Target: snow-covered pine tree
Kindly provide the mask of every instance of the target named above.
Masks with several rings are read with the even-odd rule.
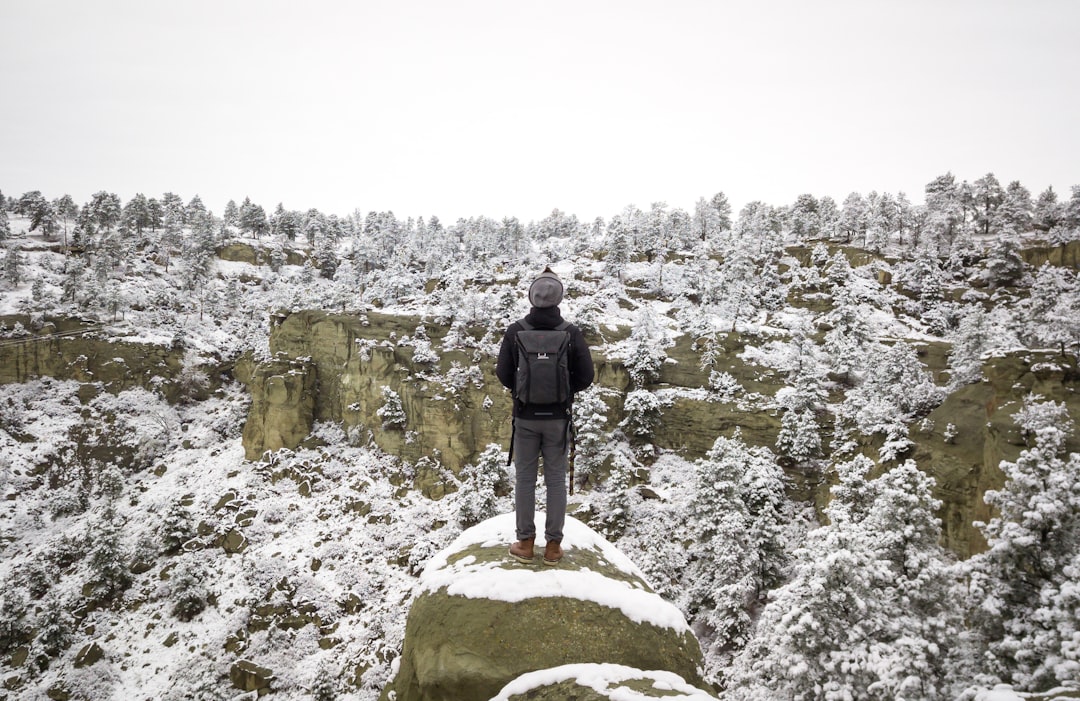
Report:
[[[163,553],[172,555],[178,553],[186,542],[196,535],[196,526],[192,515],[181,499],[177,498],[170,501],[161,519],[158,529],[158,535],[161,549]]]
[[[1031,444],[1014,462],[1001,462],[1006,481],[1002,489],[986,493],[986,500],[999,514],[981,526],[989,549],[968,560],[973,623],[979,639],[981,658],[987,660],[990,673],[1022,690],[1043,691],[1064,681],[1075,680],[1080,669],[1080,650],[1077,646],[1077,566],[1080,562],[1080,493],[1076,488],[1076,477],[1080,472],[1080,453],[1064,454],[1067,437],[1075,430],[1065,405],[1030,395],[1015,417]]]
[[[416,363],[432,365],[439,361],[439,355],[434,349],[427,334],[426,328],[423,324],[419,324],[415,330],[411,342],[413,349],[413,361]]]
[[[785,494],[784,477],[771,452],[764,448],[747,446],[738,434],[731,438],[719,437],[706,457],[695,462],[693,495],[688,516],[689,531],[696,536],[688,547],[689,564],[680,577],[683,586],[679,604],[688,612],[706,646],[706,665],[711,673],[718,674],[727,667],[732,655],[746,643],[752,620],[762,602],[765,592],[779,583],[784,573],[788,556],[782,541],[782,530],[791,517]]]
[[[800,372],[795,375],[794,381],[777,391],[776,404],[784,409],[781,419],[781,427],[777,437],[776,448],[784,455],[797,463],[804,463],[820,456],[822,451],[821,427],[818,422],[818,414],[824,411],[828,395],[823,378],[813,372]]]
[[[847,393],[843,402],[836,408],[838,449],[845,449],[841,444],[853,427],[866,436],[879,435],[885,439],[879,453],[883,460],[893,460],[911,446],[908,425],[916,418],[923,415],[939,404],[946,394],[934,384],[932,377],[918,358],[915,348],[903,341],[898,341],[891,346],[877,346],[867,364],[868,369],[861,383]]]
[[[400,396],[397,392],[388,386],[382,386],[381,393],[383,404],[376,410],[376,414],[382,421],[382,429],[387,430],[404,430],[407,424],[407,415],[404,410]]]
[[[122,541],[123,523],[112,504],[107,503],[89,539],[90,543],[89,557],[90,577],[87,584],[91,586],[93,599],[100,602],[113,602],[130,584],[132,580],[128,569],[127,554]]]
[[[609,540],[615,540],[622,536],[632,517],[633,505],[637,497],[633,490],[634,462],[629,451],[615,450],[611,456],[609,473],[600,486],[594,493],[594,506],[596,513],[594,520],[595,527]]]
[[[640,389],[658,380],[662,366],[667,358],[666,348],[672,346],[650,305],[644,303],[639,311],[637,319],[627,343],[624,359],[624,363],[632,381],[634,387]]]
[[[71,612],[71,604],[54,591],[43,601],[35,626],[37,633],[31,647],[30,656],[39,669],[44,669],[48,664],[48,658],[56,657],[71,644],[75,633],[76,622]]]
[[[948,360],[950,390],[954,390],[964,385],[979,381],[982,377],[982,356],[990,347],[991,330],[988,323],[987,314],[978,303],[970,306],[963,316],[952,340],[953,344]]]
[[[625,416],[619,427],[625,430],[630,435],[644,439],[651,435],[661,417],[663,405],[660,399],[653,393],[648,390],[638,389],[627,392],[623,407]]]
[[[602,389],[595,384],[582,392],[574,394],[573,415],[576,439],[576,484],[581,485],[590,483],[595,484],[600,468],[610,453],[611,435],[606,431],[608,407],[601,395]]]
[[[866,481],[874,463],[862,456],[837,466],[839,481],[826,512],[828,524],[811,532],[795,555],[793,579],[772,593],[756,627],[754,637],[734,662],[727,697],[743,701],[773,699],[861,699],[889,701],[900,698],[939,699],[954,698],[948,651],[961,625],[953,597],[948,557],[937,542],[941,527],[935,515],[938,504],[929,493],[933,482],[908,461],[875,480]]]

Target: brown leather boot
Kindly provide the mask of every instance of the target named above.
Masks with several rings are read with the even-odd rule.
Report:
[[[559,542],[553,541],[548,541],[545,548],[544,557],[544,565],[556,565],[563,557],[563,551]]]
[[[534,547],[535,537],[517,541],[509,546],[509,552],[510,555],[520,562],[528,564],[533,562],[534,556]]]

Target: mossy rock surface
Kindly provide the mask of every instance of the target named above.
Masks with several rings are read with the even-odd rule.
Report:
[[[514,528],[513,513],[491,519],[466,532],[449,548],[433,558],[421,576],[421,590],[409,612],[404,646],[397,676],[382,694],[385,700],[393,690],[398,701],[485,701],[495,696],[506,684],[528,672],[570,664],[605,663],[671,672],[701,687],[701,648],[679,611],[651,590],[635,566],[608,542],[580,522],[568,517],[563,544],[566,557],[555,567],[542,564],[542,538],[538,541],[536,558],[532,564],[520,564],[506,553]],[[537,519],[542,534],[543,514]]]

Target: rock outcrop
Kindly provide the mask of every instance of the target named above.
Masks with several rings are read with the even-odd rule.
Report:
[[[520,564],[507,554],[508,540],[515,530],[513,513],[490,519],[464,532],[453,544],[430,560],[420,577],[419,592],[410,609],[402,654],[396,677],[384,690],[381,698],[399,701],[486,701],[523,674],[573,664],[609,664],[642,670],[662,670],[693,686],[702,687],[700,647],[681,613],[651,590],[638,569],[612,545],[579,521],[568,516],[563,543],[565,558],[556,566],[545,566],[538,554],[535,564]],[[543,516],[537,517],[542,534]]]
[[[569,699],[577,701],[609,701],[613,699],[662,699],[666,701],[708,701],[717,699],[714,695],[688,684],[678,676],[667,672],[653,670],[647,671],[620,665],[602,664],[577,664],[525,674],[504,687],[492,701],[562,701]]]

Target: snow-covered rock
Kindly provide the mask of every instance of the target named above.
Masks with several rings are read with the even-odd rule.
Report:
[[[701,654],[699,645],[680,611],[652,591],[638,568],[614,546],[584,524],[568,516],[562,543],[566,557],[556,566],[544,565],[540,553],[542,542],[538,539],[536,562],[522,565],[508,556],[507,547],[514,534],[514,514],[505,514],[488,520],[462,533],[451,545],[431,559],[420,576],[419,591],[409,613],[404,646],[397,675],[382,695],[399,701],[484,700],[494,697],[505,685],[524,674],[571,664],[608,664],[644,670],[663,670],[694,686],[704,686],[700,676]],[[543,533],[543,514],[538,514],[538,532]]]

